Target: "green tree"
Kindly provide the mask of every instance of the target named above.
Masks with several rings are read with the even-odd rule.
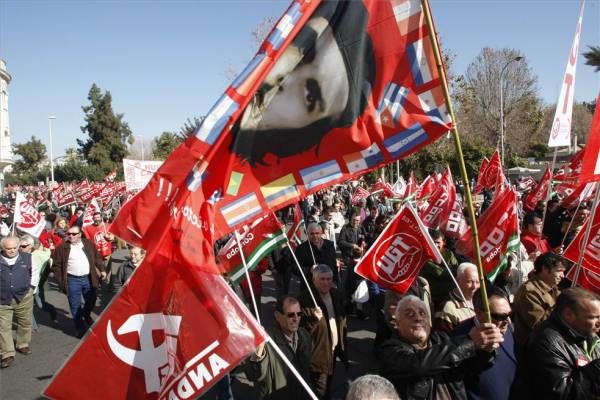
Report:
[[[583,54],[586,59],[586,64],[595,67],[596,72],[600,72],[600,46],[589,46],[590,51]]]
[[[81,107],[85,114],[86,125],[80,127],[83,133],[88,135],[88,139],[77,139],[80,153],[88,164],[101,170],[105,174],[115,169],[122,170],[122,160],[128,154],[127,143],[132,143],[132,133],[127,123],[123,121],[123,114],[117,114],[113,111],[111,94],[107,91],[103,94],[98,86],[94,82],[88,94],[89,105]]]
[[[89,165],[80,159],[74,158],[68,158],[64,164],[55,167],[55,179],[59,182],[81,181],[85,179],[93,181],[101,181],[105,175],[101,170],[94,166]]]
[[[25,175],[37,172],[39,171],[44,161],[46,161],[46,146],[38,139],[33,135],[29,141],[21,144],[13,144],[13,153],[21,158],[15,161],[12,168],[14,174],[21,175]]]
[[[160,160],[165,160],[171,153],[182,141],[181,136],[175,133],[171,132],[163,132],[160,136],[154,139],[153,144],[153,158]]]

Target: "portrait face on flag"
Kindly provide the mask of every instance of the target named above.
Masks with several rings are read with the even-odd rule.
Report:
[[[301,153],[319,145],[325,134],[334,128],[350,126],[364,110],[368,102],[375,76],[375,63],[371,40],[366,30],[366,24],[369,13],[362,2],[349,2],[341,4],[334,2],[325,2],[318,8],[271,69],[232,130],[233,135],[232,150],[251,164],[264,163],[264,156],[269,153],[281,158]]]

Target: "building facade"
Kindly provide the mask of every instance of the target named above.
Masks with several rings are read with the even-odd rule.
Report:
[[[0,59],[0,190],[3,190],[4,184],[4,173],[10,166],[13,162],[13,157],[10,137],[9,114],[8,104],[9,98],[9,94],[8,87],[12,79],[11,75],[8,72],[4,60]]]

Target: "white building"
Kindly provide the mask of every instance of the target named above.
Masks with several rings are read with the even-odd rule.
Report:
[[[10,136],[9,120],[8,101],[8,86],[12,78],[8,72],[4,60],[0,59],[0,190],[3,190],[4,182],[4,173],[13,162],[13,157]]]

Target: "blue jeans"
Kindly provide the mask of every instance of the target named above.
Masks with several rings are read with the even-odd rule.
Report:
[[[84,331],[84,316],[89,317],[95,305],[96,299],[96,289],[92,287],[89,275],[79,277],[70,275],[67,276],[68,290],[68,300],[71,313],[73,317],[76,328],[79,332]],[[82,296],[85,302],[82,305]]]

